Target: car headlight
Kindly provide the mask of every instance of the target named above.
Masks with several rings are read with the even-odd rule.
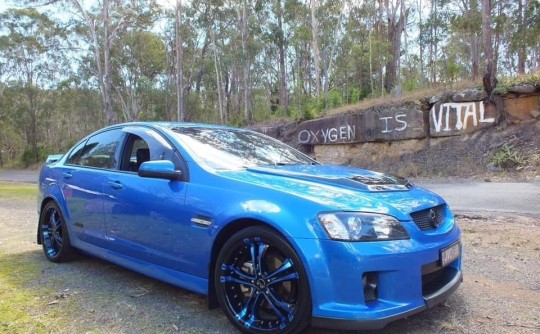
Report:
[[[390,216],[380,214],[353,212],[333,212],[331,213],[320,213],[317,218],[330,237],[335,240],[360,241],[394,240],[410,238],[407,232],[398,220]]]

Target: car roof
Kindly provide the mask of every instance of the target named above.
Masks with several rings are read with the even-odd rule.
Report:
[[[249,131],[251,130],[233,127],[222,125],[202,123],[180,122],[175,122],[153,121],[145,121],[143,122],[130,122],[113,125],[109,127],[126,126],[143,126],[158,127],[170,129],[178,127],[188,128],[191,127],[199,127],[213,129],[221,129],[240,130]]]

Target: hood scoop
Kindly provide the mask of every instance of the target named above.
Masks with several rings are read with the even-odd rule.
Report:
[[[376,176],[361,176],[361,175],[350,177],[351,180],[358,182],[364,185],[371,191],[404,191],[413,188],[413,184],[406,179],[401,177],[385,174],[381,174]]]

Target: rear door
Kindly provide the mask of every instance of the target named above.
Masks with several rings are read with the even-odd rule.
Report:
[[[125,134],[119,129],[112,129],[94,135],[71,151],[62,170],[61,181],[62,191],[67,204],[66,217],[69,224],[73,245],[78,246],[82,242],[102,246],[106,244],[104,214],[104,196],[103,189],[108,178],[108,174],[118,169],[120,158],[119,146]]]

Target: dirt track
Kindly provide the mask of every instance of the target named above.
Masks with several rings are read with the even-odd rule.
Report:
[[[23,266],[34,266],[36,274],[23,279],[18,288],[26,290],[35,295],[37,308],[27,311],[37,320],[51,318],[45,322],[46,332],[73,333],[237,333],[220,311],[207,309],[204,297],[189,292],[134,273],[106,262],[82,255],[72,262],[59,265],[47,262],[35,241],[36,215],[33,201],[14,201],[0,200],[0,220],[2,228],[0,235],[0,254]],[[540,333],[540,223],[538,218],[510,215],[484,215],[464,214],[457,218],[462,229],[465,253],[464,264],[465,281],[455,294],[443,305],[404,320],[397,321],[382,330],[369,333]],[[329,334],[342,332],[308,328],[307,333]],[[54,322],[54,316],[60,314],[70,321]],[[17,333],[16,329],[12,328],[5,331]],[[0,318],[0,333],[4,328]]]

